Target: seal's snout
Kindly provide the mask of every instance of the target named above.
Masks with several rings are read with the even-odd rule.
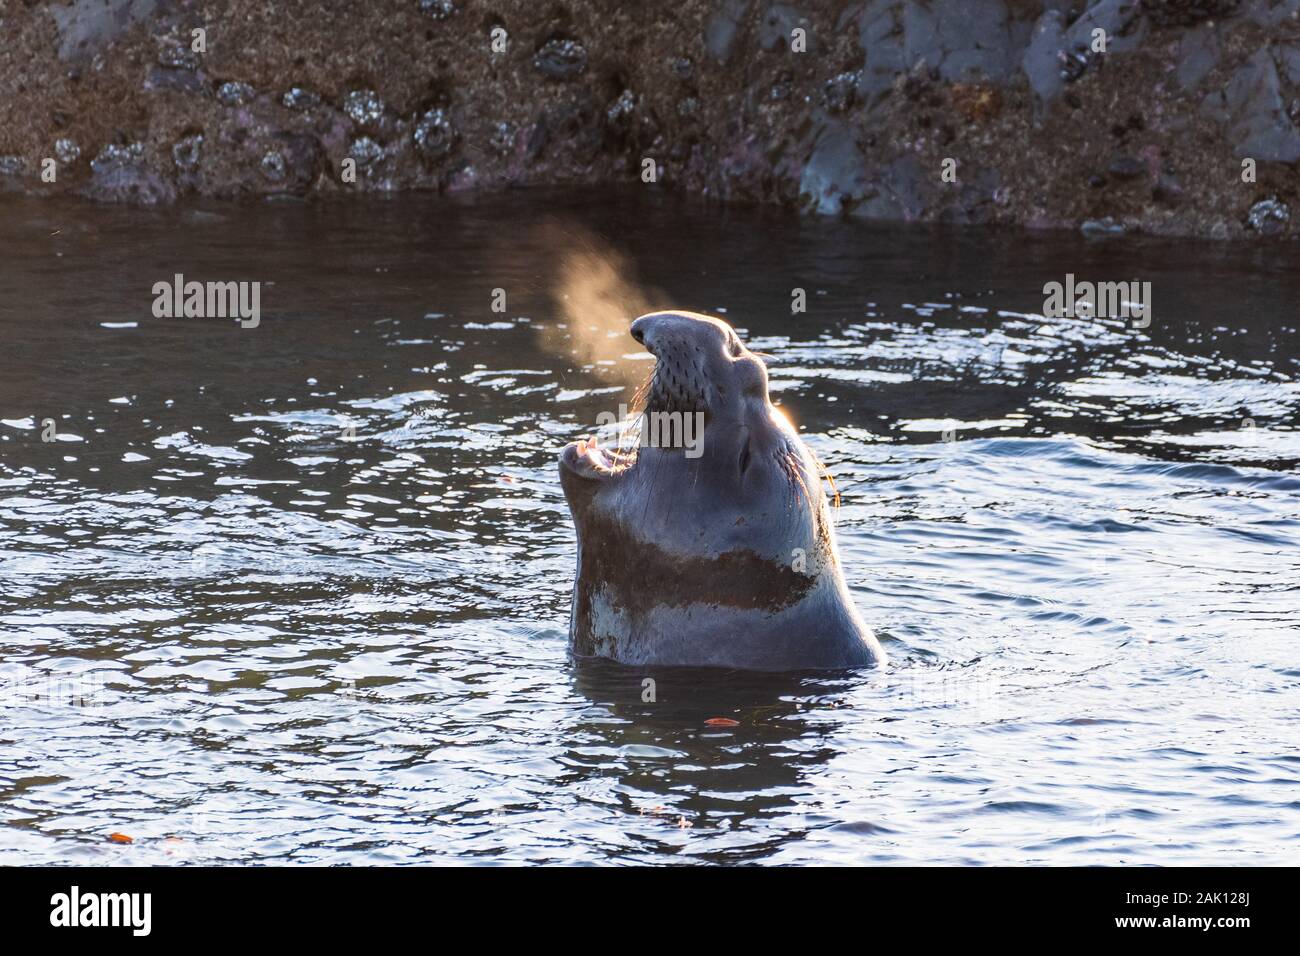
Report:
[[[695,313],[671,311],[662,311],[642,315],[631,324],[630,335],[653,355],[660,358],[664,352],[679,349],[699,354],[729,354],[733,358],[740,350],[739,342],[729,324],[713,317]]]
[[[671,328],[673,319],[678,317],[670,313],[651,313],[640,317],[633,322],[630,328],[630,335],[649,352],[658,359],[665,345],[671,345],[670,341],[673,337]]]
[[[630,333],[655,359],[655,367],[646,391],[647,412],[702,412],[710,416],[738,419],[756,411],[766,416],[767,392],[766,369],[761,359],[746,349],[730,325],[717,318],[697,313],[674,311],[660,311],[641,316],[631,324]],[[757,399],[760,405],[750,407]]]
[[[630,327],[631,336],[657,357],[663,349],[676,345],[703,341],[717,335],[716,327],[722,324],[711,318],[678,312],[657,312],[644,315],[635,320]]]

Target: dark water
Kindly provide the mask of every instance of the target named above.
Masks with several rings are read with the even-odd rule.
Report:
[[[0,216],[0,714],[0,862],[464,862],[1295,863],[1299,854],[1300,431],[1297,251],[1286,245],[1235,246],[863,227],[623,196],[512,195],[463,204],[432,200],[145,211],[7,201]],[[892,657],[888,669],[829,677],[658,672],[655,702],[642,702],[642,674],[565,660],[573,536],[555,474],[554,453],[627,395],[605,369],[543,351],[537,328],[559,321],[552,294],[558,254],[585,233],[608,241],[670,304],[725,314],[771,357],[774,392],[834,474],[844,500],[836,518],[850,586]],[[154,282],[186,278],[262,281],[262,324],[152,317]],[[1043,318],[1043,284],[1065,277],[1152,282],[1152,323]],[[790,315],[793,288],[806,289],[808,312]],[[507,290],[506,313],[489,311],[494,288]]]

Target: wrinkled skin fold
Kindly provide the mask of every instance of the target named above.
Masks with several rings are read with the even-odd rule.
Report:
[[[703,416],[703,433],[696,448],[650,447],[643,441],[634,458],[613,454],[588,439],[565,446],[559,460],[561,482],[577,530],[578,556],[570,625],[571,651],[577,657],[600,656],[631,665],[720,667],[772,671],[840,669],[883,662],[881,647],[855,611],[842,574],[817,463],[786,417],[770,403],[766,367],[722,320],[694,313],[657,311],[636,319],[631,333],[656,359],[645,412]]]

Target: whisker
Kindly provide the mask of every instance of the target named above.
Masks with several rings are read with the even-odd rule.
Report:
[[[817,468],[819,479],[825,479],[829,484],[833,493],[832,507],[839,510],[841,503],[841,496],[838,490],[832,474],[820,460],[812,449],[808,447],[808,452]]]
[[[810,514],[814,512],[814,505],[811,497],[811,493],[803,477],[802,463],[796,454],[792,451],[787,451],[781,459],[788,476],[796,490],[796,494],[802,497]]]

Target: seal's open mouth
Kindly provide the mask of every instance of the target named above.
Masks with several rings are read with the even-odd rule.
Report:
[[[637,392],[631,419],[618,423],[618,431],[614,444],[602,444],[595,434],[565,446],[560,462],[578,475],[589,478],[610,478],[629,471],[636,465],[642,445],[646,444],[669,451],[682,450],[681,442],[660,442],[661,430],[667,419],[668,431],[685,421],[685,416],[700,415],[702,422],[708,418],[702,396],[688,385],[688,378],[680,369],[656,354],[656,364],[652,374]]]
[[[635,450],[611,450],[605,446],[601,446],[596,435],[569,444],[565,447],[561,457],[562,464],[579,476],[598,479],[609,478],[633,468],[637,458]]]
[[[645,315],[633,322],[630,335],[655,358],[654,370],[634,398],[633,425],[620,421],[618,438],[605,446],[595,437],[587,437],[566,446],[560,458],[562,470],[586,479],[610,479],[635,468],[642,447],[652,447],[668,453],[679,452],[691,458],[699,457],[704,430],[711,415],[711,394],[725,395],[724,385],[715,381],[709,365],[710,359],[729,363],[744,352],[733,332],[718,320],[690,314],[664,312]]]

